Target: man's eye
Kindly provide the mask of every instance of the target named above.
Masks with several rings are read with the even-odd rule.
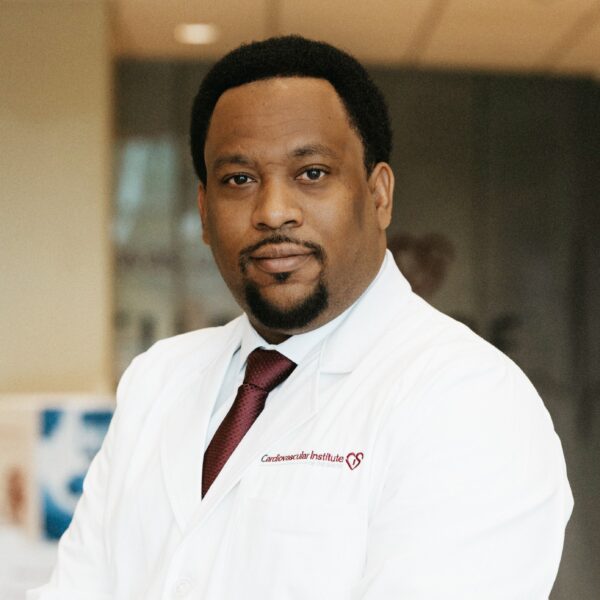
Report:
[[[251,182],[252,180],[249,175],[241,174],[235,174],[224,179],[224,183],[234,186],[241,186]]]
[[[303,171],[300,175],[300,179],[312,181],[317,181],[323,178],[326,173],[323,169],[319,168],[310,168]]]

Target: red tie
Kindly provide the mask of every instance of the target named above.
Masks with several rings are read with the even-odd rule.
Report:
[[[264,408],[265,402],[269,392],[286,379],[297,365],[278,352],[259,348],[250,353],[248,357],[244,381],[238,389],[236,397],[232,406],[214,435],[205,452],[203,465],[202,484],[202,496],[204,496],[233,452]]]

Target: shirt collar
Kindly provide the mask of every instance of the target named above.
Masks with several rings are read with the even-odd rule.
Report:
[[[301,364],[304,359],[343,321],[346,313],[344,312],[333,320],[314,330],[305,333],[294,335],[283,342],[279,344],[270,344],[253,328],[245,314],[243,316],[243,323],[242,336],[240,350],[240,368],[244,369],[249,354],[255,349],[260,347],[269,350],[276,350],[291,360],[296,364]]]

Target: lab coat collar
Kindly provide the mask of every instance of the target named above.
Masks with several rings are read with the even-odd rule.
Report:
[[[409,284],[398,268],[390,251],[386,250],[384,261],[378,275],[351,308],[343,322],[324,343],[320,373],[349,373],[355,368],[384,334],[393,320],[398,317],[398,309],[403,303],[407,302],[412,292]]]

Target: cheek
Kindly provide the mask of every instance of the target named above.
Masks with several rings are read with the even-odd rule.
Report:
[[[208,215],[204,232],[205,240],[209,244],[218,263],[237,263],[240,249],[244,246],[244,241],[247,237],[247,229],[239,217],[239,213],[225,214],[214,211]]]
[[[316,216],[325,244],[341,248],[343,252],[348,252],[363,238],[369,221],[365,201],[361,196],[345,195],[335,206],[325,207],[318,211]]]
[[[329,278],[330,284],[341,289],[345,289],[352,286],[356,278],[361,278],[364,270],[370,268],[368,258],[372,253],[379,229],[375,221],[376,216],[374,211],[369,211],[367,201],[363,196],[347,197],[343,210],[338,211],[333,215],[327,215],[326,225],[327,229],[322,231],[325,248],[329,256],[330,268]]]

